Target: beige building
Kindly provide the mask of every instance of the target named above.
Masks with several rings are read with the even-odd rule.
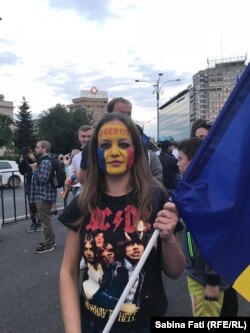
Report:
[[[4,99],[4,95],[2,94],[0,94],[0,114],[7,115],[11,117],[13,120],[14,114],[14,107],[13,102],[9,101],[5,101]]]
[[[98,89],[94,87],[89,90],[81,90],[81,96],[72,100],[73,104],[67,105],[71,112],[77,109],[82,108],[86,110],[87,114],[92,114],[93,121],[93,125],[94,127],[97,123],[104,115],[107,111],[107,107],[108,101],[107,92],[103,91],[98,91]]]
[[[6,115],[11,117],[13,120],[14,116],[14,107],[13,102],[9,101],[5,101],[4,99],[4,95],[2,94],[0,94],[0,114]],[[0,157],[3,157],[6,150],[6,149],[7,148],[3,147],[1,148],[0,149]],[[13,128],[13,125],[10,126]]]

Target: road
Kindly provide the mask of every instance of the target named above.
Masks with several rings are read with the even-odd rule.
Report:
[[[0,292],[0,333],[63,333],[63,328],[60,310],[58,292],[58,277],[60,265],[62,258],[66,232],[66,228],[59,223],[56,217],[53,217],[53,224],[56,236],[57,247],[55,251],[42,254],[34,254],[35,246],[42,240],[43,234],[38,232],[30,234],[25,231],[29,226],[31,221],[27,220],[15,223],[11,223],[4,225],[0,234],[0,279],[1,283]],[[187,292],[185,278],[183,274],[177,281],[173,281],[164,277],[165,288],[169,299],[169,305],[168,316],[187,316],[191,315],[190,301]],[[250,304],[239,296],[239,316],[250,316]]]

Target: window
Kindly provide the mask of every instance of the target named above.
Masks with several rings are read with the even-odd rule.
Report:
[[[0,167],[1,171],[3,169],[11,169],[12,168],[10,163],[6,162],[4,162],[0,161]]]

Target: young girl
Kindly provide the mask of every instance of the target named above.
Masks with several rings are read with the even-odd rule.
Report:
[[[61,306],[66,333],[101,333],[123,291],[155,228],[160,229],[160,236],[129,293],[110,332],[115,333],[150,333],[150,317],[165,315],[167,308],[167,301],[164,291],[161,274],[162,268],[168,277],[177,279],[184,269],[184,256],[178,241],[174,233],[178,220],[175,204],[167,202],[167,196],[164,189],[152,176],[143,150],[139,133],[132,121],[129,117],[120,113],[106,114],[98,124],[90,143],[89,162],[84,190],[75,198],[58,219],[69,228],[67,235],[64,255],[60,272],[60,292]],[[97,230],[103,233],[103,245],[91,246],[89,257],[95,258],[95,267],[102,265],[98,279],[99,287],[86,294],[86,290],[82,287],[79,301],[79,261],[84,252],[84,240],[87,234],[94,241]],[[102,256],[106,244],[112,249],[113,259],[110,263],[104,264]],[[87,264],[83,274],[82,286],[85,281],[91,279]]]

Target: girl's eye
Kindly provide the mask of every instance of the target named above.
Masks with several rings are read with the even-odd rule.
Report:
[[[98,146],[104,150],[107,150],[111,148],[112,147],[112,143],[106,142],[104,142],[102,143]],[[122,142],[118,143],[119,148],[123,149],[127,149],[131,146],[130,143],[126,142]]]
[[[110,143],[103,143],[99,145],[101,146],[100,147],[105,150],[110,149],[111,145]]]
[[[119,142],[119,147],[123,149],[126,149],[130,147],[130,144],[126,142],[121,142],[120,144]]]

